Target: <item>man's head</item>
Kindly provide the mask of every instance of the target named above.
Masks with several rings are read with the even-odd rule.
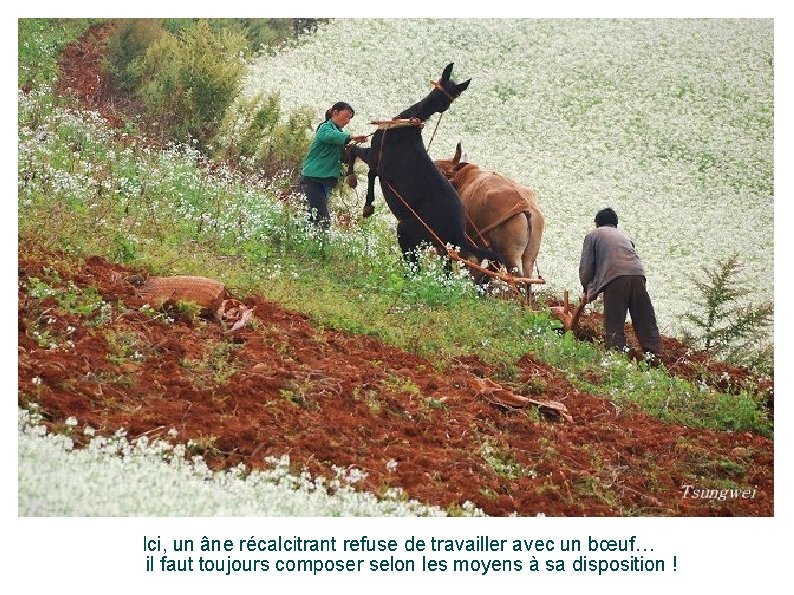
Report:
[[[598,211],[595,217],[595,222],[597,227],[610,226],[617,227],[618,223],[618,217],[615,211],[611,208],[607,207]]]

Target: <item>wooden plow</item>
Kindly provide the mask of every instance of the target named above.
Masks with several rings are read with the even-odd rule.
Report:
[[[562,306],[557,306],[551,307],[551,313],[553,317],[563,323],[563,327],[565,331],[574,330],[578,325],[579,320],[586,304],[586,293],[581,296],[579,305],[573,310],[569,301],[568,289],[564,291],[564,302]]]

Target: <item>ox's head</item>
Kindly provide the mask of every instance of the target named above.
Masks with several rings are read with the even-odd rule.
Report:
[[[459,84],[456,83],[450,78],[453,67],[453,63],[449,63],[445,68],[439,81],[432,81],[434,87],[427,99],[432,103],[435,112],[442,112],[447,110],[453,101],[463,93],[469,86],[471,79]]]
[[[454,184],[455,174],[468,164],[467,158],[462,155],[462,148],[461,143],[457,143],[455,153],[452,159],[438,160],[434,162],[436,166],[446,178]]]

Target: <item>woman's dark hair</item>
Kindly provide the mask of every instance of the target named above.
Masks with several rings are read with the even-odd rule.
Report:
[[[351,115],[355,115],[355,112],[350,104],[340,101],[332,105],[330,109],[326,110],[325,115],[325,121],[329,120],[332,116],[333,112],[347,110],[351,112]]]
[[[595,222],[597,227],[607,226],[608,225],[617,227],[618,223],[618,217],[616,213],[613,209],[608,207],[598,211],[595,217]]]

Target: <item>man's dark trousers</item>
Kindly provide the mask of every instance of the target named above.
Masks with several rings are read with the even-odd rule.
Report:
[[[646,288],[646,281],[644,275],[623,275],[614,279],[607,284],[603,291],[604,307],[604,334],[605,342],[608,346],[623,350],[626,342],[624,328],[627,309],[630,314],[635,333],[639,344],[644,352],[650,352],[657,355],[661,354],[661,338],[658,330],[655,312]]]

